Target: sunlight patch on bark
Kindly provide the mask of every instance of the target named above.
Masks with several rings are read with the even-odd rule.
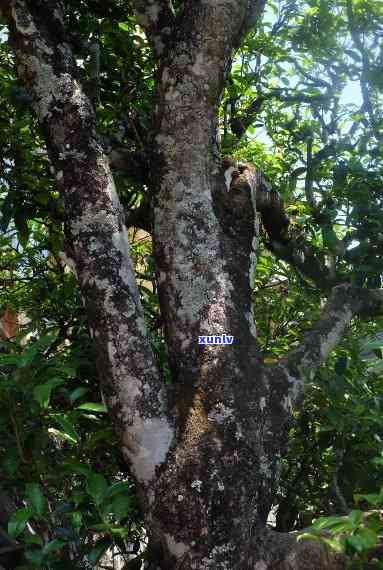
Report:
[[[123,445],[124,451],[131,463],[135,475],[139,481],[146,484],[150,482],[155,475],[155,469],[165,461],[169,449],[174,436],[174,430],[165,417],[159,418],[142,418],[136,413],[133,420],[133,424],[123,436]]]
[[[178,542],[169,534],[165,533],[164,536],[170,553],[177,558],[181,558],[182,557],[190,550],[189,546],[182,542]]]
[[[333,348],[337,345],[346,325],[349,323],[353,315],[352,309],[343,309],[342,311],[343,315],[339,319],[338,315],[336,326],[330,331],[326,337],[322,337],[321,342],[320,350],[322,359],[325,360]]]

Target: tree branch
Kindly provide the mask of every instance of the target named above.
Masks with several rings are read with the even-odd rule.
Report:
[[[286,262],[294,268],[302,278],[307,279],[315,284],[322,291],[329,291],[337,282],[337,277],[332,276],[323,261],[320,257],[318,252],[307,242],[303,238],[298,241],[291,239],[284,243],[280,241],[274,240],[271,245],[271,249],[278,258]]]
[[[229,50],[238,48],[243,38],[255,25],[259,17],[265,8],[266,0],[225,0],[221,2],[214,0],[206,0],[197,7],[195,0],[186,0],[182,17],[181,27],[187,29],[189,34],[191,24],[200,33],[204,31],[211,35],[210,26],[205,25],[214,21],[215,32],[226,34],[225,40],[226,50]]]
[[[64,199],[65,211],[65,234],[67,255],[72,258],[81,290],[85,299],[91,335],[97,347],[97,365],[104,393],[123,442],[123,452],[131,464],[137,479],[146,483],[154,477],[156,467],[164,461],[173,437],[173,420],[167,418],[165,394],[156,363],[146,332],[144,317],[134,273],[123,212],[115,189],[108,162],[96,133],[96,121],[93,108],[77,79],[76,63],[66,36],[61,3],[54,0],[7,0],[5,4],[10,25],[10,42],[15,52],[19,76],[33,97],[33,107],[44,130],[49,155],[56,173],[57,185]]]
[[[246,131],[252,124],[262,109],[264,103],[269,100],[274,98],[286,103],[318,103],[327,100],[328,96],[324,94],[314,95],[310,95],[303,93],[283,94],[287,90],[278,88],[271,90],[267,93],[259,94],[239,116],[235,111],[235,105],[232,105],[232,114],[230,122],[231,130],[237,137],[239,139],[244,135]]]
[[[314,180],[313,173],[314,175],[313,160],[312,150],[313,142],[313,138],[310,136],[307,141],[307,157],[306,162],[307,166],[305,182],[305,193],[306,199],[309,205],[314,210],[316,206],[313,190],[313,184]]]
[[[318,321],[306,335],[300,346],[289,354],[287,358],[287,366],[295,377],[305,377],[308,373],[313,374],[318,367],[324,363],[330,353],[340,340],[353,317],[358,315],[366,317],[376,316],[383,314],[383,290],[371,290],[353,287],[347,283],[334,287]]]
[[[370,62],[367,49],[365,47],[359,33],[358,27],[355,21],[352,0],[347,0],[346,8],[350,33],[356,49],[360,52],[362,60],[362,71],[360,77],[360,83],[364,109],[367,113],[372,131],[377,141],[381,141],[383,137],[378,126],[373,107],[370,94],[370,89],[368,84],[370,71]]]
[[[295,268],[301,276],[315,283],[318,288],[324,291],[328,291],[337,283],[336,278],[332,276],[322,260],[312,246],[301,237],[298,241],[289,234],[289,219],[285,211],[284,203],[278,192],[271,189],[263,174],[259,173],[256,202],[257,208],[261,215],[262,223],[268,235],[270,242],[269,246],[272,252],[279,258],[285,261]]]
[[[301,276],[313,282],[321,291],[328,291],[340,282],[340,276],[333,275],[313,247],[301,237],[297,239],[289,234],[289,219],[285,211],[283,200],[277,191],[271,189],[262,172],[257,171],[256,209],[261,215],[261,219],[270,241],[268,247],[276,256],[293,266]],[[224,172],[227,183],[240,177],[248,168],[255,169],[251,164],[243,163],[237,163],[233,158],[228,156],[223,159]],[[245,178],[241,184],[243,191],[249,186]],[[320,155],[321,151],[316,156]]]
[[[248,3],[247,13],[246,14],[245,21],[242,32],[243,35],[247,34],[255,25],[258,19],[264,10],[266,4],[266,0],[250,0]]]

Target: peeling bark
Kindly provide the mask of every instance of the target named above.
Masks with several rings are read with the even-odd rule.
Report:
[[[16,55],[19,75],[33,96],[33,107],[43,127],[58,186],[65,202],[65,230],[67,255],[72,258],[81,291],[85,298],[90,328],[97,347],[100,381],[126,458],[137,481],[150,541],[159,548],[158,565],[163,569],[284,570],[341,568],[342,563],[317,546],[297,544],[293,536],[274,534],[264,526],[278,479],[278,459],[283,452],[292,408],[302,398],[305,369],[319,366],[340,338],[353,315],[383,308],[382,292],[365,293],[345,285],[335,290],[318,324],[289,359],[269,367],[264,365],[258,348],[251,299],[252,273],[257,244],[256,200],[262,179],[248,166],[235,178],[222,167],[214,146],[217,110],[232,52],[265,2],[253,0],[186,1],[183,12],[175,17],[167,0],[135,0],[134,5],[158,59],[157,102],[153,117],[156,128],[155,146],[151,167],[154,190],[154,241],[160,299],[174,385],[165,392],[148,340],[131,261],[124,215],[115,191],[109,165],[97,137],[94,111],[82,88],[65,31],[60,3],[52,0],[2,0],[11,28],[11,43]],[[225,334],[235,337],[232,345],[200,345],[198,337]]]

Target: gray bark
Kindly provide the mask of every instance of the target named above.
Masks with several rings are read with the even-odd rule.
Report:
[[[233,51],[264,5],[260,0],[186,0],[183,13],[175,18],[168,0],[135,0],[137,13],[158,58],[157,104],[154,113],[156,136],[150,175],[155,192],[154,215],[154,239],[161,310],[165,325],[173,382],[172,388],[165,390],[147,336],[131,261],[124,219],[108,163],[97,138],[94,111],[78,80],[74,58],[66,38],[60,3],[52,0],[3,0],[2,5],[11,25],[11,44],[16,54],[19,75],[32,94],[36,113],[44,129],[49,154],[64,201],[67,256],[72,258],[81,291],[85,298],[90,326],[97,348],[100,380],[126,458],[137,481],[149,537],[158,548],[158,565],[163,569],[313,569],[336,568],[338,563],[317,546],[297,544],[293,537],[274,534],[264,526],[278,477],[278,461],[286,442],[286,429],[294,405],[301,400],[306,370],[318,367],[338,341],[354,314],[382,310],[383,302],[381,291],[368,295],[344,285],[335,289],[319,323],[288,359],[268,368],[262,363],[251,306],[251,278],[256,250],[257,224],[255,205],[260,178],[250,167],[236,180],[229,169],[223,169],[214,149],[217,109]],[[198,336],[232,334],[236,341],[230,346],[198,345]]]

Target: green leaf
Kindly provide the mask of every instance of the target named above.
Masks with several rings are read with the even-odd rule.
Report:
[[[324,245],[330,249],[332,249],[338,242],[339,241],[336,234],[334,230],[331,226],[326,226],[322,228],[322,233],[323,237]]]
[[[381,372],[382,370],[383,372],[383,361],[377,363],[372,365],[369,369],[369,371],[373,372],[376,374]]]
[[[379,537],[375,532],[370,529],[364,528],[360,528],[357,533],[353,535],[346,538],[346,543],[352,546],[353,549],[360,553],[366,550],[368,550],[377,545],[379,541]]]
[[[363,352],[366,352],[371,351],[377,349],[383,348],[383,339],[376,339],[368,341],[362,345]]]
[[[108,412],[107,411],[107,409],[104,404],[96,403],[92,402],[89,402],[82,404],[75,409],[104,413]]]
[[[125,495],[118,495],[113,498],[110,510],[108,511],[116,515],[118,519],[122,519],[128,516],[132,509],[132,497]]]
[[[34,398],[40,405],[44,409],[48,408],[52,391],[58,386],[64,384],[65,380],[61,378],[51,378],[48,382],[36,386],[33,391]]]
[[[4,458],[2,462],[2,465],[7,472],[11,476],[15,475],[20,464],[21,459],[19,453],[18,449],[15,447],[7,450]]]
[[[351,530],[349,521],[346,520],[341,522],[332,524],[329,528],[334,535],[341,533],[345,531],[349,531]]]
[[[69,398],[72,403],[73,402],[85,395],[89,390],[90,389],[82,386],[81,386],[79,387],[78,387],[71,392],[70,391]]]
[[[353,510],[349,513],[348,518],[352,525],[356,526],[360,524],[362,522],[363,518],[363,512],[359,510]]]
[[[124,31],[129,32],[131,31],[131,27],[128,23],[120,22],[119,21],[118,26],[119,28]]]
[[[74,461],[67,461],[63,463],[63,467],[64,469],[76,474],[82,475],[88,478],[91,472],[91,468],[87,465],[86,464]]]
[[[23,352],[21,356],[19,367],[24,367],[30,365],[38,353],[45,350],[50,347],[55,340],[57,335],[51,334],[46,335],[42,335],[39,339],[34,341],[27,345]]]
[[[297,541],[306,540],[312,540],[318,542],[322,542],[322,539],[320,535],[315,533],[316,532],[303,532],[302,534],[298,534],[297,537]]]
[[[112,428],[107,428],[105,429],[98,430],[94,433],[93,433],[87,441],[87,448],[91,449],[97,446],[97,444],[101,441],[106,440],[110,442],[114,441],[116,436]]]
[[[31,570],[35,568],[42,568],[43,564],[43,558],[44,558],[43,554],[42,549],[37,550],[35,549],[33,550],[28,550],[26,553],[26,557],[28,561],[33,563],[34,565],[33,567],[29,566],[25,567],[24,566],[25,570]]]
[[[76,529],[80,529],[80,528],[82,524],[82,513],[79,511],[75,511],[71,516],[73,527]]]
[[[49,542],[44,546],[43,551],[43,555],[45,556],[52,552],[56,552],[60,550],[65,546],[67,545],[67,541],[60,539],[53,539],[53,540]]]
[[[356,502],[365,501],[369,504],[373,506],[378,506],[382,504],[382,499],[380,495],[375,493],[376,494],[356,494],[354,495],[354,499]]]
[[[21,360],[21,356],[19,355],[13,355],[4,354],[0,355],[0,363],[5,366],[8,365],[13,365],[19,367],[20,367]]]
[[[49,428],[48,431],[50,433],[56,437],[60,439],[62,439],[68,441],[72,443],[77,443],[77,439],[73,438],[72,436],[67,433],[61,431],[54,428]]]
[[[56,418],[57,420],[60,424],[63,430],[63,431],[67,436],[69,438],[74,442],[77,443],[79,439],[79,436],[76,430],[72,420],[69,416],[61,415],[57,415]]]
[[[28,521],[32,518],[34,511],[32,507],[25,507],[27,508],[18,509],[11,517],[8,523],[8,531],[9,535],[15,538],[19,536],[24,530]]]
[[[130,494],[132,489],[132,487],[131,483],[123,481],[120,481],[113,484],[109,487],[105,496],[105,498],[111,498],[115,496],[123,493],[127,493]]]
[[[46,506],[45,498],[42,492],[39,484],[34,482],[35,483],[28,483],[26,486],[26,495],[35,511],[40,516],[44,514]]]
[[[60,374],[68,378],[74,378],[76,375],[76,368],[72,366],[68,365],[63,365],[60,361],[59,366]]]
[[[369,528],[362,528],[358,531],[357,535],[362,541],[364,545],[365,549],[370,549],[376,546],[379,542],[379,537],[377,533],[371,529]]]
[[[100,523],[92,525],[92,530],[96,531],[97,532],[112,532],[112,525],[110,524],[103,523]]]
[[[89,493],[92,497],[97,505],[101,503],[104,498],[108,488],[107,482],[103,475],[95,473],[92,473],[87,480],[87,488]]]
[[[344,522],[344,518],[337,516],[332,516],[328,517],[322,517],[316,520],[313,524],[313,528],[320,530],[321,529],[330,528],[333,526]]]
[[[42,538],[38,535],[36,534],[32,534],[28,532],[26,532],[23,537],[23,542],[26,544],[34,545],[43,546],[44,543]]]

